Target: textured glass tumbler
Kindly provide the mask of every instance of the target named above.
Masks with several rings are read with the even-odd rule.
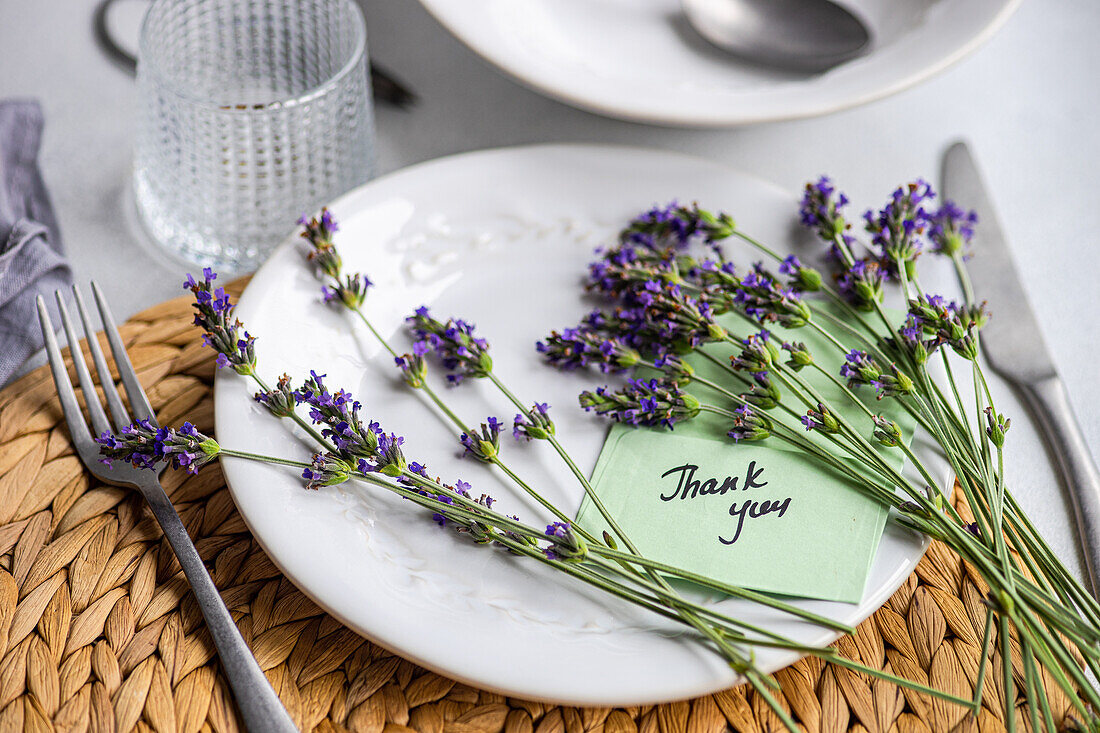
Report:
[[[192,262],[240,271],[252,270],[294,229],[297,218],[373,176],[373,113],[366,66],[366,28],[355,0],[156,0],[147,12],[141,31],[138,71],[139,108],[134,165],[134,193],[139,216],[158,244]]]

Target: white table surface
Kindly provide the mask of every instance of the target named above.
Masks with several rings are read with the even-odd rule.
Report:
[[[598,142],[653,146],[717,159],[795,190],[806,180],[826,172],[835,178],[860,206],[879,205],[894,185],[920,175],[937,180],[940,154],[950,139],[969,138],[985,171],[1052,350],[1070,391],[1088,443],[1100,447],[1100,385],[1092,353],[1100,341],[1100,321],[1094,316],[1100,266],[1100,171],[1100,93],[1095,74],[1100,65],[1100,4],[1094,0],[1028,1],[988,44],[940,76],[894,97],[824,118],[730,130],[698,131],[659,128],[601,118],[541,97],[502,76],[457,42],[413,0],[364,0],[373,56],[416,89],[421,101],[412,112],[378,109],[378,147],[381,173],[454,152],[537,142]],[[94,44],[90,28],[91,0],[7,0],[0,4],[0,97],[29,96],[42,100],[47,123],[41,161],[78,282],[96,279],[106,288],[119,319],[179,293],[184,270],[139,243],[125,209],[135,97],[132,78],[105,59]],[[1008,443],[1008,477],[1017,495],[1062,558],[1079,571],[1080,562],[1067,499],[1031,420],[999,379],[994,388],[1000,409],[1014,417]]]

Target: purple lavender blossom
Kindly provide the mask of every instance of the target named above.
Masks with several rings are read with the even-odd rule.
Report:
[[[159,427],[146,418],[122,428],[118,435],[107,431],[97,438],[104,463],[108,465],[114,460],[122,460],[138,468],[155,469],[158,463],[166,462],[176,469],[184,468],[190,473],[197,473],[200,468],[216,458],[220,452],[220,447],[215,440],[199,432],[190,422],[186,422],[177,429]]]
[[[393,477],[402,476],[409,467],[401,448],[405,438],[389,433],[379,432],[378,437],[378,448],[372,469],[385,475]]]
[[[413,353],[408,353],[395,357],[394,361],[407,385],[415,389],[423,387],[425,383],[427,366],[423,357],[427,350],[427,345],[419,341],[413,344]]]
[[[528,441],[533,440],[543,440],[547,439],[555,434],[555,426],[549,415],[549,405],[545,403],[536,403],[525,413],[516,414],[513,424],[513,437],[517,440],[524,439]]]
[[[759,414],[752,408],[747,405],[743,405],[734,411],[735,416],[732,429],[726,434],[736,442],[744,441],[751,442],[762,440],[771,436],[771,424],[766,418]]]
[[[568,371],[595,365],[602,373],[617,373],[633,368],[642,360],[637,350],[627,345],[620,340],[598,333],[592,325],[583,325],[552,332],[543,340],[536,343],[536,350],[543,355],[547,363],[557,368]],[[589,316],[590,321],[600,320],[606,322],[605,318],[598,312]]]
[[[905,266],[908,277],[913,275],[916,260],[922,249],[921,235],[931,219],[923,204],[935,198],[935,193],[926,181],[918,180],[895,190],[887,204],[878,212],[867,211],[864,215],[867,231],[872,237],[872,243],[880,249],[882,263],[889,273],[896,273],[898,266]]]
[[[821,273],[816,269],[803,265],[797,255],[791,254],[782,261],[778,269],[780,273],[791,278],[789,282],[789,287],[801,291],[812,292],[820,290],[822,283]]]
[[[739,395],[741,399],[757,408],[764,410],[771,410],[779,405],[782,394],[775,383],[766,371],[751,373],[752,386],[750,390]]]
[[[204,279],[200,283],[189,274],[183,286],[195,295],[195,309],[194,324],[203,330],[202,342],[216,351],[218,355],[216,363],[219,368],[230,366],[241,375],[248,375],[254,373],[255,362],[254,339],[233,316],[234,308],[227,293],[222,288],[212,285],[218,276],[209,268],[203,268]]]
[[[588,552],[582,540],[573,533],[570,524],[565,522],[554,522],[546,526],[545,535],[551,543],[542,549],[548,560],[563,561],[582,561]]]
[[[312,246],[307,258],[316,265],[321,272],[338,281],[341,275],[342,262],[333,242],[333,235],[339,228],[336,221],[327,208],[322,208],[320,217],[313,217],[303,214],[297,223],[304,228],[300,235]]]
[[[338,277],[334,278],[332,287],[322,285],[322,297],[326,303],[340,305],[353,310],[361,307],[366,298],[368,289],[373,286],[373,282],[365,275],[357,274],[344,276],[343,282]]]
[[[342,389],[332,393],[324,383],[324,376],[311,371],[310,376],[294,394],[297,403],[309,405],[310,419],[316,424],[324,426],[320,433],[335,445],[342,457],[353,459],[364,459],[373,466],[378,456],[382,429],[377,423],[371,422],[365,427],[359,415],[361,404],[348,392]]]
[[[836,418],[826,405],[818,403],[816,407],[808,409],[806,414],[799,419],[807,431],[815,431],[827,433],[835,433],[839,432],[839,424]]]
[[[839,374],[848,380],[848,387],[853,388],[864,385],[870,386],[876,390],[878,399],[907,395],[913,393],[914,385],[911,379],[898,369],[896,365],[891,364],[888,370],[883,370],[873,357],[862,351],[852,350],[848,354]]]
[[[875,303],[881,303],[883,296],[883,287],[887,273],[882,268],[878,261],[870,259],[859,259],[854,261],[851,267],[844,269],[837,279],[838,289],[842,296],[859,309],[867,311],[874,310]]]
[[[585,391],[579,397],[580,404],[587,411],[593,411],[602,416],[607,416],[618,422],[636,426],[665,427],[672,429],[677,421],[692,419],[700,413],[700,403],[695,397],[683,391],[675,381],[664,378],[654,379],[629,379],[623,388],[613,391],[607,387],[598,388],[595,392]]]
[[[783,286],[758,262],[740,281],[734,289],[732,299],[745,314],[762,323],[773,322],[789,328],[798,328],[806,325],[810,318],[810,311],[807,305],[803,303],[799,292],[791,287]]]
[[[445,369],[450,370],[447,376],[448,384],[457,385],[467,378],[481,378],[487,376],[492,370],[492,360],[488,353],[489,346],[488,342],[474,335],[474,325],[459,319],[449,319],[445,324],[432,317],[426,306],[421,306],[414,314],[406,319],[411,330],[418,341],[435,351]]]
[[[978,219],[977,213],[973,210],[965,211],[953,202],[949,200],[943,202],[940,208],[929,216],[930,226],[928,230],[928,236],[934,251],[951,257],[966,249],[972,239]]]
[[[469,455],[483,462],[490,462],[499,454],[500,440],[499,436],[505,430],[504,425],[497,417],[489,416],[481,426],[480,431],[474,429],[468,433],[462,433],[459,439],[465,450],[463,455]]]
[[[931,336],[930,342],[936,345],[947,344],[957,353],[964,358],[972,360],[978,357],[978,332],[988,319],[988,314],[983,304],[969,307],[953,302],[948,302],[940,296],[923,294],[919,298],[909,300],[909,311],[904,331],[901,335],[903,340],[912,334],[911,328],[918,327],[923,335]]]
[[[850,201],[844,193],[838,191],[828,177],[822,175],[816,183],[806,183],[800,207],[800,220],[803,226],[815,231],[822,240],[830,244],[830,253],[835,260],[844,262],[837,240],[843,241],[846,247],[850,247],[854,240],[846,232],[850,227],[841,212]]]
[[[700,236],[709,244],[730,237],[735,227],[733,219],[727,214],[721,213],[716,215],[695,205],[688,207],[674,201],[665,206],[656,206],[635,218],[620,234],[620,240],[624,243],[634,244],[653,250],[659,250],[667,248],[684,249],[689,245],[693,237]]]
[[[294,391],[291,387],[291,379],[286,373],[278,378],[276,387],[267,391],[256,392],[254,399],[261,404],[265,405],[271,413],[277,417],[289,417],[293,415],[296,402]]]
[[[349,480],[351,473],[351,468],[345,460],[329,452],[319,452],[313,455],[311,465],[303,470],[302,477],[307,480],[306,489],[316,490],[324,486],[330,486],[340,484]]]
[[[731,367],[736,370],[753,373],[770,371],[780,358],[779,350],[770,342],[770,334],[766,329],[741,339],[741,350],[739,354],[730,357]]]

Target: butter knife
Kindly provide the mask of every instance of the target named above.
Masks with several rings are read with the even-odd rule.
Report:
[[[977,298],[987,300],[992,317],[981,333],[981,347],[992,369],[1017,390],[1037,420],[1051,451],[1055,456],[1071,497],[1089,579],[1094,597],[1100,598],[1100,475],[1072,410],[1067,392],[1043,338],[995,212],[975,163],[966,144],[958,141],[949,148],[943,159],[942,188],[944,197],[977,212],[979,221],[972,243],[974,255],[969,270]]]

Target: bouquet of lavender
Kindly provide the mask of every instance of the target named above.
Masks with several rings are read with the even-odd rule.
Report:
[[[859,244],[842,212],[848,200],[824,179],[806,187],[801,220],[825,241],[836,270],[833,283],[794,257],[782,258],[738,228],[730,216],[675,204],[642,214],[589,266],[589,288],[609,303],[575,327],[553,332],[537,346],[550,366],[618,373],[645,366],[658,376],[630,378],[619,388],[603,387],[580,394],[581,407],[625,424],[668,428],[707,412],[727,419],[731,441],[782,440],[849,478],[852,488],[895,510],[896,521],[946,543],[976,568],[989,586],[982,659],[974,700],[964,700],[925,685],[853,662],[831,650],[807,647],[682,596],[667,579],[682,578],[712,590],[753,601],[842,632],[852,629],[769,596],[661,563],[640,554],[559,440],[547,404],[516,397],[493,367],[489,344],[463,319],[438,320],[424,306],[407,318],[413,344],[401,354],[373,326],[364,305],[371,282],[364,274],[345,272],[334,242],[337,225],[329,212],[300,221],[325,301],[358,317],[391,355],[410,390],[422,392],[453,425],[465,454],[504,474],[552,515],[548,525],[526,523],[465,481],[434,477],[423,462],[406,458],[405,440],[361,414],[363,407],[347,390],[331,388],[317,372],[295,385],[286,374],[271,387],[260,375],[251,336],[234,317],[232,305],[210,270],[184,284],[195,294],[196,322],[223,365],[257,384],[256,398],[275,418],[294,421],[314,440],[318,451],[309,463],[227,449],[188,424],[173,430],[140,423],[101,439],[105,457],[148,467],[162,461],[193,471],[223,455],[292,466],[311,490],[355,480],[417,503],[431,520],[481,545],[520,555],[684,625],[730,663],[793,731],[794,723],[768,690],[776,684],[753,665],[753,647],[793,649],[977,710],[994,643],[1001,644],[1006,698],[1013,696],[1012,642],[1021,648],[1031,721],[1036,729],[1055,726],[1038,670],[1042,668],[1069,695],[1082,721],[1090,721],[1100,698],[1082,671],[1099,672],[1100,608],[1050,551],[1005,487],[1002,456],[1008,420],[995,411],[979,361],[979,331],[987,316],[971,292],[963,263],[975,218],[949,203],[932,210],[932,190],[923,182],[898,189],[884,209],[865,216],[869,243]],[[457,414],[425,379],[429,368],[442,368],[451,386],[475,379],[488,380],[517,411],[511,427],[516,440],[545,443],[572,472],[609,529],[598,536],[576,523],[506,463],[501,438],[507,426],[493,415],[476,425]],[[942,450],[976,516],[971,523],[958,514],[893,421],[874,412],[855,393],[863,388],[897,404]],[[967,298],[959,305],[921,290],[916,265],[923,248],[952,258]],[[840,374],[828,373],[803,343],[780,340],[773,327],[812,329],[845,358]],[[737,347],[719,381],[698,376],[683,357],[715,358],[701,348],[719,341]],[[726,258],[721,244],[727,240],[743,242],[774,262],[774,272],[761,261],[742,273]],[[894,323],[882,305],[885,283],[897,283],[909,304],[903,323]],[[849,404],[829,404],[805,378],[805,370],[821,371]],[[924,480],[910,480],[882,457],[881,446],[903,452]],[[693,380],[715,396],[706,404],[682,389]],[[957,379],[965,375],[975,386],[972,404],[965,404]],[[736,332],[717,319],[734,313],[745,326]],[[935,379],[927,367],[934,358],[942,363],[945,377]],[[829,447],[807,437],[806,431],[819,434]],[[845,416],[855,406],[859,422]]]

